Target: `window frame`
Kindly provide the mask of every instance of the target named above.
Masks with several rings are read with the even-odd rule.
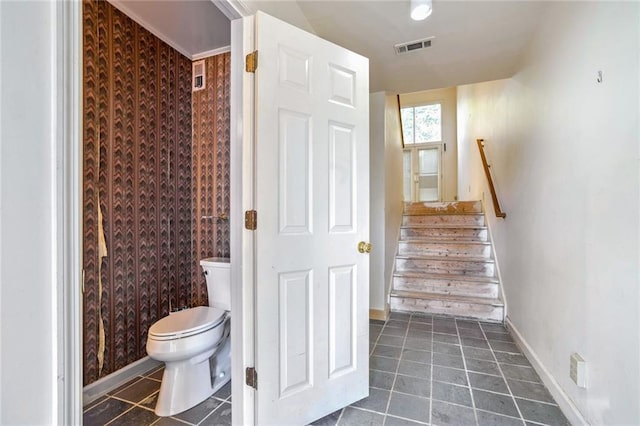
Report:
[[[405,147],[417,146],[435,144],[442,144],[444,139],[443,135],[444,129],[444,100],[439,99],[434,101],[411,103],[400,106],[400,116],[402,136]],[[415,142],[415,108],[429,106],[431,105],[440,105],[440,139],[438,140],[423,142]],[[407,138],[404,129],[404,125],[402,121],[402,110],[413,108],[413,137],[411,143]]]

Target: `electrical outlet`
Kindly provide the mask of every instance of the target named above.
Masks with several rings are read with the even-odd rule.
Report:
[[[586,388],[586,363],[582,357],[578,353],[573,353],[570,357],[570,378],[576,383],[578,387],[582,388]]]

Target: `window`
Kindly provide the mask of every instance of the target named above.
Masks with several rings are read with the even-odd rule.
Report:
[[[411,144],[434,142],[440,142],[442,139],[442,103],[434,103],[420,106],[401,108],[401,114],[404,142],[406,145]]]

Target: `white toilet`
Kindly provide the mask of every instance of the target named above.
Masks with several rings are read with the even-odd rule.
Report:
[[[170,416],[189,409],[208,398],[231,379],[230,336],[230,266],[228,258],[207,258],[199,262],[205,272],[209,303],[209,307],[201,306],[179,311],[161,319],[150,327],[146,347],[148,356],[166,364],[155,410],[157,416]]]

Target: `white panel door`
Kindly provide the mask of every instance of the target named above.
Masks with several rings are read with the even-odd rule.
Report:
[[[368,62],[365,58],[262,13],[256,16],[256,46],[258,50],[258,67],[256,74],[256,206],[259,215],[256,236],[256,259],[255,366],[258,373],[256,423],[262,425],[303,425],[368,396],[368,340],[369,260],[367,254],[358,253],[358,242],[369,239]]]

